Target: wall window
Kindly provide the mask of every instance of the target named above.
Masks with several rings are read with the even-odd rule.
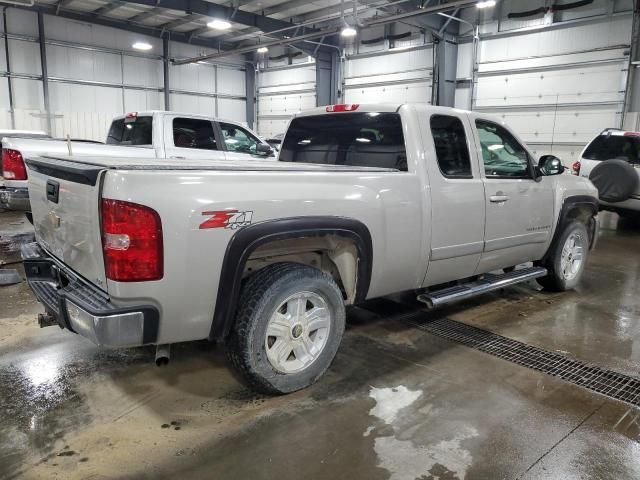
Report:
[[[210,150],[218,150],[212,122],[204,119],[176,118],[173,121],[173,137],[175,147],[182,148],[186,148]]]
[[[227,151],[233,152],[244,153],[257,154],[257,146],[260,142],[260,140],[246,130],[236,125],[225,123],[220,123],[220,127],[222,132],[223,138]]]
[[[407,158],[400,115],[396,113],[356,112],[297,117],[293,119],[286,133],[279,157],[279,161],[323,164],[388,168],[407,171]]]
[[[448,178],[472,178],[472,174],[470,158],[464,126],[459,118],[453,116],[439,115],[433,115],[430,120],[430,126],[434,142],[437,160],[440,169],[443,175]]]
[[[530,177],[529,162],[529,157],[523,146],[515,139],[513,135],[504,128],[494,123],[483,120],[476,120],[476,125],[480,141],[486,177],[507,177],[526,178]]]

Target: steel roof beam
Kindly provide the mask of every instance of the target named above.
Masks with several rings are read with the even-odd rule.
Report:
[[[13,5],[7,7],[29,11],[33,11],[78,21],[91,23],[117,29],[124,30],[156,38],[163,38],[167,31],[160,28],[131,24],[128,20],[121,20],[113,18],[104,17],[100,17],[90,12],[82,12],[58,8],[58,5],[47,5],[39,4],[32,7]],[[191,39],[188,34],[177,32],[171,32],[171,40],[183,43],[189,43],[209,48],[218,49],[218,42],[204,39]]]

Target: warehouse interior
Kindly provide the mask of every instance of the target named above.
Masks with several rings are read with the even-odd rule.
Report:
[[[598,212],[599,234],[577,288],[552,294],[531,281],[430,310],[410,291],[347,306],[345,335],[331,368],[312,386],[283,396],[255,392],[227,367],[223,345],[205,340],[173,344],[171,363],[158,369],[155,345],[110,350],[59,328],[37,328],[44,308],[30,288],[20,247],[39,240],[31,213],[0,209],[0,479],[214,478],[319,479],[338,477],[403,480],[486,479],[640,479],[640,216],[624,214],[616,205]],[[281,140],[294,116],[315,107],[426,104],[491,116],[511,127],[536,159],[549,155],[560,158],[566,175],[579,174],[586,146],[608,129],[634,139],[640,133],[640,0],[14,0],[0,2],[0,133],[17,131],[66,141],[71,156],[72,143],[104,144],[114,118],[156,111],[228,121],[264,141]],[[2,272],[15,271],[19,280],[3,282]],[[640,143],[631,166],[640,173]],[[590,380],[600,373],[608,379],[605,387]],[[251,195],[252,185],[246,184],[241,195]],[[564,374],[570,363],[579,374]]]

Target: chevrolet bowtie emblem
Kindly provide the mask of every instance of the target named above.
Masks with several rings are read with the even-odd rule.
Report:
[[[49,221],[52,228],[56,229],[60,227],[61,218],[53,211],[51,211],[48,216]]]

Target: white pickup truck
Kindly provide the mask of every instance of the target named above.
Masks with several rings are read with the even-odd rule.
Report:
[[[418,291],[418,299],[434,307],[535,278],[548,289],[572,289],[581,278],[590,249],[597,238],[597,192],[588,179],[564,174],[560,160],[549,155],[535,162],[531,153],[509,128],[490,116],[448,108],[406,104],[402,105],[333,105],[300,113],[291,120],[277,162],[208,162],[204,161],[152,162],[126,158],[28,158],[29,182],[37,242],[26,246],[22,252],[29,284],[47,311],[39,317],[41,326],[57,324],[104,346],[157,345],[156,363],[168,360],[168,344],[209,338],[224,343],[231,363],[254,389],[282,394],[308,386],[322,375],[336,354],[345,326],[345,306],[401,291]]]
[[[27,173],[23,159],[28,156],[48,154],[63,154],[99,156],[157,159],[206,159],[210,160],[253,159],[272,156],[272,149],[252,131],[234,122],[198,115],[159,111],[136,112],[114,118],[107,135],[106,145],[95,142],[70,141],[42,138],[27,135],[23,138],[8,137],[3,139],[1,160],[3,183],[0,187],[0,207],[25,211],[30,210],[27,188]]]

